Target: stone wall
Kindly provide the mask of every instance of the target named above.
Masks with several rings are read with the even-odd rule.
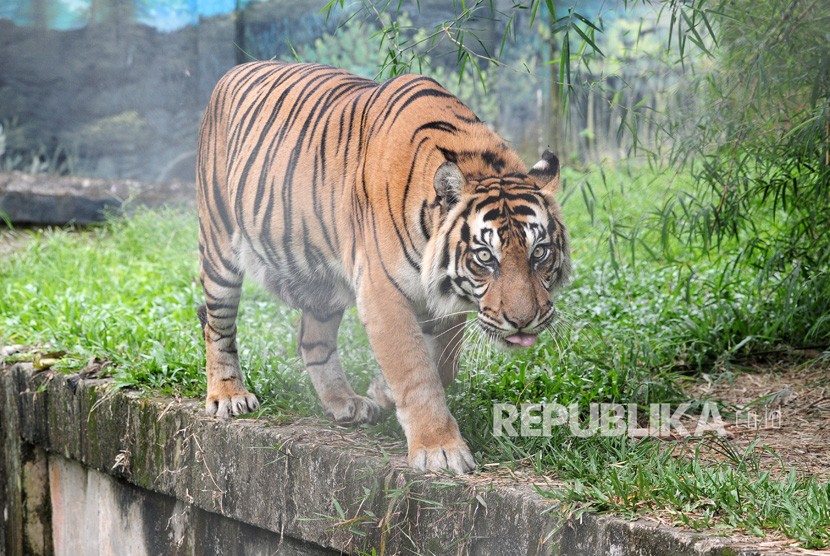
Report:
[[[111,546],[118,554],[312,554],[372,552],[380,554],[449,554],[684,555],[759,554],[723,539],[682,532],[645,521],[633,522],[589,515],[570,519],[558,505],[540,495],[533,486],[507,480],[502,476],[451,477],[411,472],[404,464],[404,447],[341,429],[316,426],[274,426],[265,420],[243,419],[220,421],[204,416],[200,402],[153,398],[136,392],[115,391],[107,379],[34,371],[28,363],[0,368],[0,501],[3,512],[0,542],[6,554],[106,554]]]

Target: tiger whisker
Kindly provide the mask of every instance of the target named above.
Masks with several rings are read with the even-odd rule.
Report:
[[[462,322],[441,334],[443,334],[453,329],[457,329],[454,335],[450,339],[440,355],[437,359],[438,361],[442,361],[445,354],[447,350],[453,343],[459,335],[464,333],[466,321],[462,321]],[[460,346],[463,342],[458,342]]]
[[[565,362],[564,359],[564,351],[562,346],[559,341],[558,335],[553,328],[553,322],[550,327],[546,328],[550,333],[552,340],[556,346],[557,356],[558,362],[560,367],[563,367]]]
[[[447,328],[447,329],[440,333],[433,336],[434,338],[438,338],[460,327],[465,325],[467,321],[465,320],[458,323]]]
[[[488,331],[477,325],[476,330],[476,334],[475,359],[474,359],[476,370],[484,366],[484,363],[489,355],[492,347],[492,334]]]
[[[458,358],[459,364],[459,369],[461,362],[460,358],[462,352],[467,352],[472,342],[474,334],[474,326],[472,325],[472,321],[467,321],[464,330],[462,340],[457,345],[454,350],[453,357]]]
[[[429,319],[423,320],[419,320],[416,322],[420,325],[426,324],[432,322],[444,320],[451,317],[466,314],[468,315],[475,312],[474,310],[462,310],[464,311],[459,311],[436,317]]]
[[[470,321],[466,331],[467,336],[464,343],[464,350],[466,354],[474,355],[476,353],[478,341],[478,327],[477,323],[478,319],[477,318]],[[468,370],[475,365],[475,360],[469,357],[464,365]]]

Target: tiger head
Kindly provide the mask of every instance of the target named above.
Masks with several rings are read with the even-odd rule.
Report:
[[[529,347],[555,317],[554,292],[568,280],[571,268],[568,236],[555,195],[559,187],[559,161],[553,153],[545,151],[541,160],[528,173],[516,172],[481,178],[464,174],[454,162],[444,162],[435,173],[434,186],[439,206],[438,230],[428,248],[422,278],[427,288],[433,315],[446,315],[473,308],[477,310],[478,323],[488,337],[501,347]]]

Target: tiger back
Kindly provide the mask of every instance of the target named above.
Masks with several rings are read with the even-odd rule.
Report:
[[[529,171],[517,155],[458,99],[428,77],[407,74],[381,84],[321,65],[256,62],[235,67],[218,82],[200,127],[197,167],[201,277],[207,303],[200,311],[206,345],[207,413],[225,418],[257,409],[258,399],[245,388],[236,346],[236,318],[244,273],[302,312],[298,348],[326,414],[340,424],[376,422],[381,408],[395,406],[408,443],[410,464],[419,469],[469,471],[476,465],[447,406],[442,389],[456,377],[463,328],[470,313],[476,314],[477,325],[492,341],[506,348],[530,346],[555,318],[554,293],[567,279],[570,269],[568,238],[555,197],[559,181],[559,161],[549,152]],[[337,332],[344,309],[355,304],[382,372],[366,397],[355,393],[344,374],[337,351]]]

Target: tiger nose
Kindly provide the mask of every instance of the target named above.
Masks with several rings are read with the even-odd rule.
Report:
[[[517,331],[521,331],[527,327],[532,323],[536,316],[535,312],[529,314],[527,313],[516,314],[508,316],[505,312],[503,316],[506,322]]]

